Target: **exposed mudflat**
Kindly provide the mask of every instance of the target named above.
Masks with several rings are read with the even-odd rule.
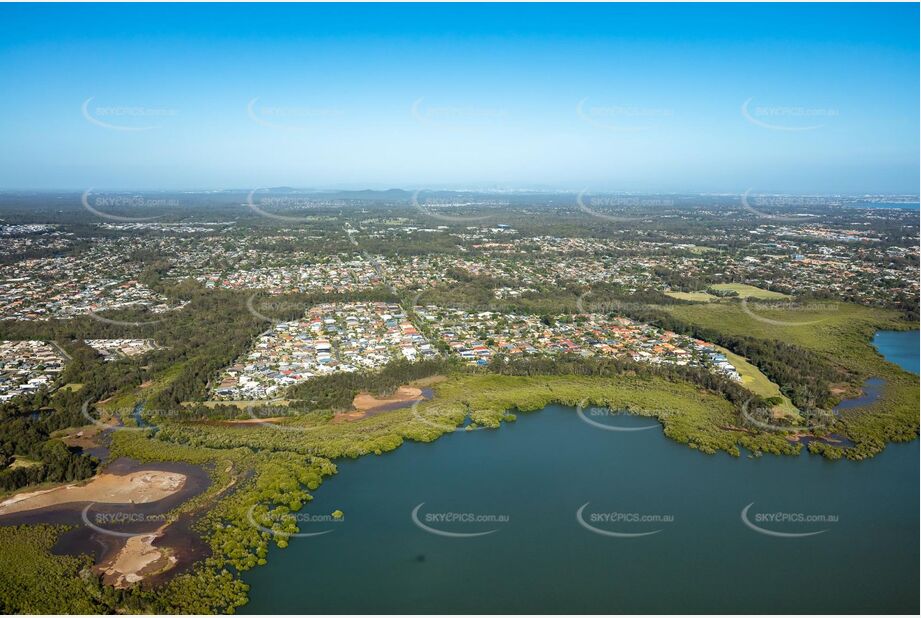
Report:
[[[83,502],[113,504],[144,504],[157,501],[172,495],[181,490],[185,484],[187,477],[182,473],[156,470],[141,470],[122,475],[107,473],[98,474],[84,484],[71,484],[44,490],[20,493],[0,502],[0,515],[45,508],[62,504]]]

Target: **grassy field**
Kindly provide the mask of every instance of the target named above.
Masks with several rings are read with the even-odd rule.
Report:
[[[697,302],[709,302],[717,300],[719,298],[706,292],[699,292],[665,292],[666,295],[676,299]]]
[[[740,297],[747,298],[751,298],[767,300],[778,300],[790,298],[788,295],[763,289],[750,285],[738,283],[729,283],[725,284],[716,284],[711,286],[713,289],[723,291],[736,291]]]
[[[775,307],[768,304],[748,303],[744,309],[738,300],[704,305],[672,305],[659,307],[684,321],[732,335],[779,340],[838,357],[837,361],[849,368],[868,368],[880,359],[870,343],[873,335],[877,329],[904,329],[910,327],[896,312],[843,303],[823,303]]]
[[[856,378],[851,388],[857,388],[869,377],[879,377],[886,381],[878,400],[868,406],[849,409],[841,413],[837,430],[846,433],[856,444],[855,448],[847,449],[846,456],[857,459],[871,456],[883,450],[887,442],[912,440],[918,436],[919,416],[919,382],[917,377],[884,360],[871,344],[872,336],[880,329],[900,330],[917,328],[917,324],[905,322],[896,312],[844,303],[836,304],[820,303],[797,306],[774,307],[749,303],[745,308],[738,301],[696,305],[664,306],[660,307],[683,321],[732,335],[778,340],[814,351],[826,359],[829,364],[844,369]],[[820,444],[815,449],[825,449]]]
[[[720,346],[713,346],[724,353],[742,377],[742,384],[753,393],[764,398],[780,397],[784,402],[773,408],[774,413],[796,419],[800,417],[799,412],[789,399],[781,393],[779,386],[774,383],[757,368],[746,359]]]
[[[41,462],[30,459],[21,455],[15,455],[13,463],[9,465],[9,469],[33,467],[41,464]]]

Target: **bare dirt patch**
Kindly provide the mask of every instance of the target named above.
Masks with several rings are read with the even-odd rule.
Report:
[[[332,422],[336,423],[360,420],[382,412],[408,407],[416,402],[430,399],[432,395],[431,389],[424,389],[417,386],[404,385],[400,387],[391,395],[383,397],[377,397],[368,393],[359,393],[353,400],[352,405],[353,409],[335,414]]]
[[[223,420],[217,421],[218,424],[227,425],[241,425],[260,424],[284,421],[286,417],[267,417],[265,418],[251,418],[241,419]]]
[[[410,386],[401,386],[392,394],[388,396],[380,398],[374,396],[368,393],[359,393],[353,400],[352,404],[354,408],[360,412],[367,412],[385,406],[391,406],[395,404],[410,403],[424,399],[421,388]]]
[[[172,495],[181,490],[185,484],[187,477],[182,473],[156,470],[142,470],[123,475],[105,473],[99,474],[83,485],[71,484],[50,489],[16,494],[0,503],[0,515],[32,510],[74,502],[88,502],[122,504],[142,504],[156,501]]]
[[[154,532],[133,536],[127,539],[124,546],[110,559],[98,565],[97,570],[103,574],[104,582],[117,588],[124,588],[141,581],[149,576],[162,573],[172,568],[178,562],[170,548],[155,547],[154,543],[162,534],[162,528]]]

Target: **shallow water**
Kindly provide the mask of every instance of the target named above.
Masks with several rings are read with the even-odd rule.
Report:
[[[119,551],[125,542],[124,533],[139,533],[155,531],[168,521],[163,515],[187,500],[204,492],[210,484],[209,474],[200,467],[189,464],[173,462],[142,463],[128,458],[119,458],[109,464],[103,472],[122,475],[141,470],[161,470],[186,474],[186,481],[181,489],[172,495],[157,501],[144,504],[93,504],[86,512],[86,518],[102,530],[95,530],[84,524],[84,510],[90,502],[74,502],[7,515],[0,517],[0,525],[32,524],[37,523],[70,524],[75,527],[61,535],[53,549],[53,553],[73,555],[88,554],[98,563]],[[194,562],[208,555],[208,546],[190,529],[191,517],[183,517],[171,524],[154,544],[174,548],[178,561],[177,568],[169,572],[170,576],[186,568]]]

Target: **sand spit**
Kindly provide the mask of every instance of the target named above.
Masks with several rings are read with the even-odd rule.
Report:
[[[114,557],[98,565],[97,570],[103,574],[104,582],[117,588],[124,588],[141,581],[150,576],[162,573],[174,567],[177,562],[177,558],[169,548],[161,548],[154,545],[155,540],[160,537],[165,525],[157,531],[130,537]]]
[[[85,502],[120,504],[143,504],[157,501],[172,495],[181,490],[187,479],[186,475],[180,473],[156,470],[142,470],[123,475],[103,473],[94,477],[86,484],[74,484],[48,489],[17,494],[0,503],[0,515],[8,514],[44,508],[68,503]]]

